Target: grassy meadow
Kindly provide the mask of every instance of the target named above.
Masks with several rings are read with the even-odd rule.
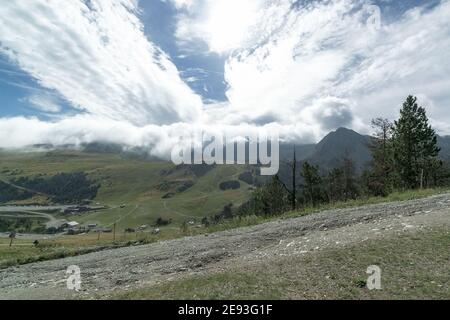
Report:
[[[115,299],[215,299],[219,300],[286,299],[450,299],[450,291],[448,262],[450,258],[450,232],[446,229],[425,231],[377,240],[372,240],[354,245],[315,252],[305,256],[296,256],[283,258],[248,267],[237,266],[231,270],[205,275],[190,275],[184,278],[166,282],[143,288],[124,291],[115,294]],[[366,283],[368,265],[377,265],[382,269],[381,290],[367,290]]]
[[[249,216],[232,218],[207,227],[200,225],[201,218],[219,213],[225,205],[232,203],[237,206],[247,200],[251,192],[251,187],[241,180],[241,189],[224,191],[219,188],[220,182],[238,180],[238,175],[246,170],[246,166],[218,166],[198,176],[185,169],[174,170],[175,166],[167,162],[125,158],[117,154],[101,154],[73,151],[13,153],[0,152],[0,179],[6,181],[21,177],[33,177],[41,175],[54,175],[61,172],[86,172],[90,179],[101,185],[97,196],[92,203],[106,205],[109,209],[76,215],[66,216],[55,213],[55,218],[73,220],[83,224],[95,223],[109,228],[116,222],[116,236],[112,233],[90,233],[72,236],[66,235],[38,237],[40,243],[37,247],[33,245],[34,237],[17,237],[10,248],[8,238],[0,238],[0,268],[38,261],[54,259],[122,246],[137,245],[187,236],[191,236],[258,224],[277,219],[282,219],[311,214],[324,210],[351,207],[385,202],[409,200],[447,192],[449,189],[430,189],[411,191],[395,192],[385,198],[376,197],[304,208],[277,216]],[[183,192],[175,193],[172,198],[162,199],[167,192],[157,187],[164,182],[174,182],[192,180],[194,185]],[[162,228],[159,234],[153,235],[150,231],[158,216],[173,222]],[[150,226],[146,232],[124,233],[125,228],[135,228],[144,224]],[[47,203],[45,197],[37,196],[30,200],[17,202],[14,204]],[[195,221],[194,225],[189,225],[183,229],[179,227],[186,221]],[[10,213],[0,212],[0,217],[15,214],[22,216],[26,213]]]
[[[178,227],[182,222],[193,220],[199,223],[203,217],[219,213],[225,205],[232,203],[237,206],[246,200],[250,194],[249,185],[241,181],[241,188],[237,190],[228,190],[224,191],[219,188],[220,183],[231,180],[238,180],[238,175],[245,170],[245,166],[217,166],[202,176],[198,176],[184,169],[174,170],[175,166],[168,162],[158,161],[149,161],[124,157],[118,154],[102,154],[73,151],[59,151],[55,152],[40,152],[22,153],[0,152],[0,179],[8,181],[22,177],[34,177],[42,175],[54,175],[58,173],[86,172],[91,180],[102,185],[93,203],[99,203],[109,207],[105,210],[71,217],[71,219],[83,224],[95,223],[105,226],[110,226],[115,222],[119,231],[128,228],[135,228],[141,225],[153,225],[158,217],[168,220],[172,219],[173,223],[168,228]],[[172,198],[162,199],[167,191],[158,190],[158,185],[166,182],[191,181],[195,184],[185,192],[176,193]],[[45,204],[45,198],[40,195],[30,200],[13,202],[17,204],[37,203]]]

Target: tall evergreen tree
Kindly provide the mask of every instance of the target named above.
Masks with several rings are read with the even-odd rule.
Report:
[[[369,147],[372,154],[372,168],[368,174],[367,188],[370,193],[376,196],[387,196],[392,189],[393,171],[393,153],[392,142],[393,124],[388,119],[378,118],[372,120],[372,127],[375,129],[375,133],[371,140]]]
[[[395,167],[404,187],[409,188],[417,188],[422,186],[426,169],[428,165],[436,160],[440,150],[437,145],[437,137],[435,132],[429,124],[425,109],[418,106],[416,97],[408,96],[400,112],[400,119],[395,121],[393,139]]]
[[[343,185],[344,199],[345,201],[355,199],[359,196],[359,190],[356,177],[356,172],[354,164],[350,157],[346,156],[343,159],[342,169],[344,180],[344,187]]]
[[[289,195],[289,199],[291,204],[291,210],[294,211],[297,209],[297,165],[296,148],[294,144],[293,162],[290,165],[291,173],[292,189],[289,189],[289,188],[282,180],[278,175],[275,175],[275,178],[278,182],[285,190]]]
[[[277,176],[275,176],[267,183],[263,186],[259,188],[254,192],[251,200],[250,201],[254,214],[258,215],[262,214],[268,216],[280,214],[289,210],[290,194],[284,185],[282,184]]]
[[[297,200],[296,178],[297,159],[296,158],[296,149],[294,145],[294,156],[292,164],[292,184],[291,205],[292,210],[295,211],[297,208],[296,202]]]
[[[305,202],[310,204],[315,205],[322,201],[322,179],[320,175],[318,166],[312,165],[306,161],[305,161],[302,168],[301,175],[304,180],[303,191],[303,195]]]
[[[328,174],[326,178],[326,190],[329,202],[332,203],[339,201],[343,201],[345,198],[344,190],[345,182],[344,172],[342,168],[333,168]]]

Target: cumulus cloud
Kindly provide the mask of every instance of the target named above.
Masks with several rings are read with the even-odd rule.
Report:
[[[229,103],[216,119],[232,123],[246,122],[252,123],[276,110],[279,123],[288,124],[294,123],[312,127],[318,138],[335,126],[347,125],[366,132],[371,118],[381,116],[395,118],[401,105],[407,94],[426,94],[428,99],[424,103],[434,102],[429,109],[431,119],[443,116],[449,120],[448,107],[450,93],[445,88],[449,85],[450,63],[448,56],[450,49],[450,1],[441,1],[435,8],[424,5],[399,14],[399,18],[390,23],[376,15],[381,11],[375,10],[372,1],[361,0],[310,1],[266,0],[257,15],[258,19],[247,34],[249,38],[233,51],[225,65],[225,79],[229,87],[227,94]],[[310,114],[316,108],[315,117]]]
[[[164,155],[178,140],[180,133],[201,127],[207,131],[233,132],[237,134],[277,130],[285,141],[314,142],[336,127],[345,126],[368,133],[371,118],[380,116],[395,118],[406,96],[415,93],[427,108],[431,121],[441,134],[449,133],[450,76],[450,1],[442,0],[433,7],[423,6],[399,13],[397,18],[388,20],[381,16],[380,25],[375,25],[373,2],[368,0],[303,1],[285,0],[169,0],[176,10],[178,45],[184,50],[203,50],[226,57],[224,79],[227,85],[226,94],[228,101],[206,105],[202,111],[201,100],[182,81],[170,58],[144,36],[136,3],[130,0],[108,1],[72,1],[60,9],[55,0],[37,0],[29,5],[9,1],[0,7],[0,38],[2,51],[46,87],[56,90],[75,107],[88,111],[88,115],[72,117],[54,122],[44,122],[36,119],[14,118],[0,120],[0,134],[9,138],[0,140],[0,147],[15,146],[45,142],[56,144],[89,142],[100,140],[149,147],[155,155]],[[34,135],[24,134],[23,126],[29,126]],[[187,77],[187,82],[199,80]]]
[[[348,100],[331,97],[327,97],[322,99],[318,99],[312,106],[305,109],[302,113],[302,117],[311,123],[318,124],[325,131],[329,131],[341,127],[346,127],[352,124],[353,116],[351,109],[351,104]]]
[[[0,52],[6,55],[23,70],[29,73],[42,86],[56,91],[76,108],[110,119],[126,121],[140,125],[151,123],[163,124],[184,121],[197,121],[201,115],[202,102],[200,97],[194,94],[181,79],[176,68],[167,55],[144,36],[143,26],[139,18],[139,9],[135,0],[104,1],[100,0],[83,1],[79,0],[68,1],[63,4],[57,0],[36,0],[34,1],[7,1],[0,6]]]
[[[261,20],[259,15],[265,4],[266,0],[248,0],[244,1],[238,0],[171,0],[175,7],[181,10],[178,17],[176,36],[182,47],[186,50],[192,50],[192,46],[198,45],[198,41],[202,41],[208,46],[209,51],[221,54],[226,54],[235,49],[240,48],[251,39],[252,28]]]
[[[449,91],[444,89],[450,85],[450,60],[447,55],[450,50],[450,1],[442,1],[439,5],[430,10],[422,6],[408,11],[397,21],[389,25],[384,26],[363,49],[358,52],[362,57],[359,63],[353,65],[345,79],[337,84],[334,90],[341,95],[352,97],[358,105],[357,114],[366,119],[380,114],[390,117],[396,117],[403,101],[408,94],[415,94],[423,98],[420,102],[426,106],[432,118],[444,118],[450,120],[448,109],[450,98]]]

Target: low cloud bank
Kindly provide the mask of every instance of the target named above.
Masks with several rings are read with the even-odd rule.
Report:
[[[120,144],[129,147],[137,147],[148,151],[148,155],[170,160],[171,151],[174,147],[184,143],[196,133],[201,132],[209,136],[230,136],[238,139],[252,135],[278,133],[282,142],[289,142],[308,143],[316,141],[319,136],[315,134],[312,127],[300,125],[283,126],[275,123],[259,126],[244,124],[235,126],[231,125],[193,125],[185,123],[179,123],[161,126],[156,125],[138,126],[128,123],[85,115],[80,115],[53,122],[44,121],[34,118],[17,117],[0,119],[0,148],[20,150],[34,145],[45,144],[56,146],[63,146],[70,145],[77,146],[97,142]]]

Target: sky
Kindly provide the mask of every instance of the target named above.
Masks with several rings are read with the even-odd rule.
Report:
[[[0,148],[19,148],[35,144],[76,144],[97,141],[113,142],[148,148],[153,155],[167,155],[183,134],[199,128],[214,134],[225,132],[244,137],[248,132],[277,131],[284,140],[299,143],[316,142],[330,131],[342,126],[370,134],[370,119],[377,117],[396,118],[402,103],[409,94],[417,95],[421,105],[425,106],[432,124],[440,135],[450,134],[450,0],[322,0],[66,0],[11,0],[0,5]]]

